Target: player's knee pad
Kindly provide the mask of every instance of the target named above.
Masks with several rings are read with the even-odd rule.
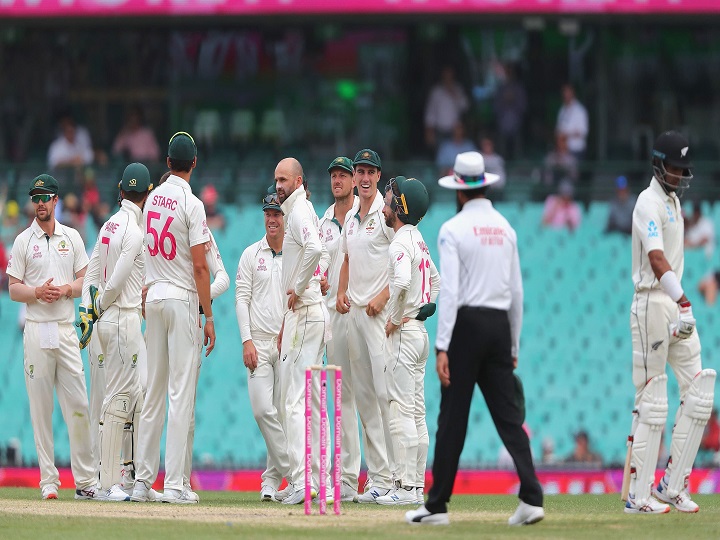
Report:
[[[131,398],[129,394],[116,394],[110,401],[101,419],[100,442],[100,482],[102,487],[107,489],[122,480],[121,471],[121,453],[126,423],[132,418]]]
[[[713,405],[716,373],[713,369],[705,369],[696,375],[689,385],[684,401],[681,406],[676,423],[673,429],[670,460],[668,464],[669,475],[668,482],[668,496],[674,497],[687,487],[687,482],[693,466],[705,427],[710,417]]]
[[[640,402],[634,413],[636,417],[636,427],[634,432],[631,459],[631,477],[635,486],[631,486],[631,491],[637,499],[647,499],[650,495],[650,490],[654,477],[662,434],[667,418],[668,407],[667,394],[667,374],[661,374],[651,379],[646,385],[642,392]]]

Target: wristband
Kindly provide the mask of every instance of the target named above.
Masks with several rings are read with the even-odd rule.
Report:
[[[209,322],[215,323],[214,322],[214,317],[210,316],[211,317],[206,317],[205,319],[206,323]]]
[[[661,275],[660,282],[663,289],[670,297],[674,302],[678,302],[684,294],[682,287],[678,278],[674,271],[670,270]]]
[[[679,303],[679,307],[682,308],[690,308],[691,306],[691,304],[689,300],[688,301],[682,302]]]

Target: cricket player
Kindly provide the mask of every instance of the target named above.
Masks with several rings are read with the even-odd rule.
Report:
[[[435,310],[435,301],[439,292],[440,278],[427,246],[417,226],[429,208],[429,197],[425,186],[417,179],[400,176],[390,180],[386,189],[384,213],[387,226],[396,233],[389,249],[389,283],[391,295],[388,304],[388,317],[385,328],[386,338],[386,376],[389,404],[391,443],[398,466],[398,474],[393,491],[376,499],[377,504],[388,505],[422,504],[429,439],[425,416],[424,382],[425,368],[429,353],[429,341],[424,322]]]
[[[295,158],[285,158],[279,162],[275,170],[276,189],[284,217],[284,226],[282,278],[282,289],[287,295],[283,306],[286,311],[279,336],[281,405],[284,409],[284,423],[288,446],[289,463],[294,491],[283,500],[283,504],[299,504],[305,501],[304,456],[304,417],[305,371],[308,366],[322,364],[323,350],[326,342],[327,316],[320,289],[320,262],[323,255],[323,248],[319,236],[319,223],[312,204],[307,198],[303,183],[303,169]],[[328,502],[332,501],[332,490],[329,490]]]
[[[285,312],[286,296],[282,287],[282,252],[284,232],[283,216],[274,185],[263,200],[264,223],[266,233],[262,239],[245,249],[238,264],[235,293],[237,317],[243,346],[243,361],[248,370],[248,390],[253,414],[266,444],[267,450],[267,466],[261,477],[260,501],[275,501],[282,500],[295,490],[289,482],[288,489],[278,492],[283,477],[292,480],[289,465],[288,444],[282,425],[282,415],[283,407],[280,402],[278,349],[277,340]]]
[[[147,293],[145,305],[148,366],[148,387],[140,421],[135,487],[131,499],[137,502],[148,502],[148,492],[158,474],[161,437],[165,414],[165,402],[169,399],[163,502],[186,504],[199,502],[197,496],[184,487],[183,477],[187,452],[187,442],[196,388],[199,352],[203,344],[196,329],[200,325],[199,306],[202,306],[205,317],[204,336],[207,357],[215,346],[215,332],[210,293],[210,279],[205,245],[210,239],[203,203],[192,193],[189,183],[197,161],[196,143],[188,133],[180,132],[170,138],[167,163],[172,173],[166,182],[153,191],[144,207],[143,220],[145,229],[146,251],[145,261]]]
[[[349,360],[348,331],[348,318],[339,314],[336,308],[337,290],[340,272],[345,255],[339,250],[346,216],[353,209],[355,214],[359,206],[359,198],[353,194],[353,164],[349,158],[341,156],[334,159],[328,167],[332,192],[335,202],[326,211],[320,221],[320,236],[329,255],[329,266],[324,272],[328,287],[326,299],[332,330],[332,338],[327,342],[326,351],[328,363],[340,366],[342,370],[342,423],[341,427],[342,439],[342,470],[341,501],[354,501],[357,497],[358,478],[361,462],[359,434],[355,401],[352,385],[352,373]]]
[[[54,463],[54,447],[52,421],[55,389],[69,433],[71,466],[76,486],[75,499],[94,499],[99,492],[91,447],[88,402],[83,366],[74,325],[75,313],[73,298],[79,297],[88,260],[81,237],[77,231],[56,221],[54,215],[59,189],[57,181],[51,175],[41,174],[31,181],[29,192],[35,212],[35,220],[15,239],[7,269],[10,299],[27,305],[26,320],[23,337],[25,381],[29,399],[30,413],[41,476],[40,485],[43,499],[57,499],[60,484],[58,471]]]
[[[95,324],[95,342],[100,349],[97,365],[102,358],[105,387],[100,424],[100,484],[109,500],[122,501],[129,500],[135,476],[134,457],[136,443],[134,424],[142,408],[144,397],[137,370],[138,358],[146,353],[141,327],[141,292],[145,275],[142,218],[142,209],[151,188],[149,170],[141,163],[132,163],[125,168],[120,184],[121,207],[100,229],[83,284],[83,302],[98,318]],[[121,465],[125,471],[121,476]]]
[[[628,513],[667,513],[672,505],[681,512],[695,513],[700,509],[687,492],[688,481],[704,429],[712,411],[716,371],[702,368],[700,342],[692,309],[681,284],[684,265],[684,226],[679,198],[688,187],[693,175],[689,142],[680,132],[668,131],[658,136],[653,148],[653,176],[648,187],[638,197],[633,214],[632,241],[632,264],[635,292],[631,308],[631,329],[633,345],[633,382],[636,388],[631,437],[630,480],[628,497],[624,511]],[[678,382],[681,403],[676,415],[668,464],[663,477],[653,490],[653,485],[659,447],[668,412],[666,363],[670,364]]]
[[[381,162],[378,154],[369,148],[357,152],[354,161],[354,180],[359,196],[359,210],[347,212],[341,246],[344,256],[338,284],[336,310],[347,317],[349,353],[355,399],[364,433],[366,462],[368,467],[368,479],[365,492],[357,498],[359,503],[374,503],[377,497],[387,495],[393,486],[394,461],[390,461],[392,454],[389,429],[389,405],[385,375],[385,324],[387,320],[386,304],[389,298],[388,275],[388,249],[395,232],[386,225],[383,214],[384,198],[377,188],[381,173]]]

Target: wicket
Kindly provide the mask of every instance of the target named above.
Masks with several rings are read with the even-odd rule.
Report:
[[[305,388],[305,514],[310,515],[312,511],[311,489],[312,475],[312,393],[313,371],[320,371],[320,446],[319,488],[318,501],[320,514],[326,514],[327,508],[327,467],[326,463],[327,455],[328,420],[327,415],[327,371],[334,371],[334,440],[333,473],[334,500],[333,507],[335,515],[340,515],[341,481],[341,419],[342,371],[340,367],[331,365],[324,366],[317,365],[306,368]]]

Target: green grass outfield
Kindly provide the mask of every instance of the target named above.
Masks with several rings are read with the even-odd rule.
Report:
[[[74,501],[72,490],[61,490],[58,501],[41,501],[39,489],[1,488],[0,493],[0,538],[4,540],[27,539],[51,540],[57,538],[107,540],[116,539],[129,540],[237,538],[289,539],[300,538],[347,540],[362,538],[504,538],[592,538],[613,540],[651,538],[700,540],[720,538],[720,495],[694,497],[702,509],[698,514],[688,515],[674,511],[665,515],[641,516],[624,514],[618,495],[559,495],[546,497],[546,519],[534,526],[511,528],[505,524],[517,505],[517,498],[512,496],[455,496],[450,507],[451,526],[447,527],[411,526],[404,523],[403,516],[410,507],[385,507],[344,503],[342,516],[305,516],[302,505],[292,507],[259,501],[257,493],[221,492],[199,492],[201,503],[197,505],[174,505],[154,503],[105,503],[89,501]]]

